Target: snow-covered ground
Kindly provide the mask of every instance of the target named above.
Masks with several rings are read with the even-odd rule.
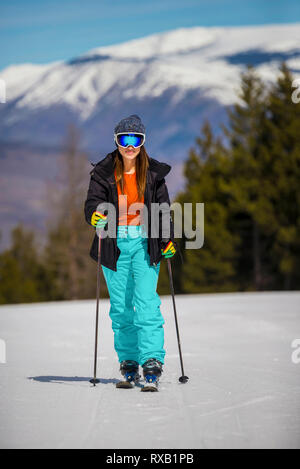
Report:
[[[1,306],[0,311],[0,338],[6,342],[7,364],[0,364],[0,448],[216,448],[300,448],[300,365],[292,362],[292,342],[300,336],[300,292],[272,293],[221,294],[176,296],[186,374],[191,378],[188,384],[179,384],[180,370],[171,296],[162,297],[162,309],[166,322],[166,362],[159,393],[144,394],[137,388],[130,390],[115,389],[115,383],[119,378],[118,364],[113,347],[108,300],[101,300],[101,310],[99,344],[99,375],[102,382],[94,389],[88,381],[92,374],[94,337],[95,301],[87,301]]]

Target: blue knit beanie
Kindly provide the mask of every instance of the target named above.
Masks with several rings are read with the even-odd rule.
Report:
[[[128,132],[134,132],[141,133],[145,134],[146,129],[138,115],[134,114],[121,120],[116,126],[114,130],[115,134],[119,133]]]

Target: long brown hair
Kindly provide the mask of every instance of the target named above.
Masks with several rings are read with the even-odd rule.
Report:
[[[149,156],[143,144],[141,148],[139,153],[136,158],[136,176],[138,195],[138,199],[141,200],[144,195],[145,190],[146,186],[146,179],[147,171],[149,164]],[[124,194],[124,179],[123,175],[124,171],[124,165],[123,158],[118,149],[117,148],[115,162],[116,176],[116,180],[117,184],[119,184],[121,189],[121,193]]]

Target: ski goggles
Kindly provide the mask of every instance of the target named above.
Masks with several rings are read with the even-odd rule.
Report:
[[[126,132],[128,133],[122,133],[114,134],[114,139],[117,145],[121,147],[126,148],[129,146],[133,146],[134,148],[138,148],[142,146],[145,142],[145,134],[137,133],[130,133]]]

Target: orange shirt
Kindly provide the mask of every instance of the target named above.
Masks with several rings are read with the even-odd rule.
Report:
[[[117,184],[119,207],[119,225],[138,225],[143,224],[143,215],[142,210],[144,202],[144,197],[142,197],[142,200],[138,200],[138,195],[136,179],[136,172],[130,174],[123,173],[124,175],[124,196],[121,192],[120,184]],[[135,206],[129,207],[133,204],[138,204]],[[116,170],[114,173],[116,178]]]

